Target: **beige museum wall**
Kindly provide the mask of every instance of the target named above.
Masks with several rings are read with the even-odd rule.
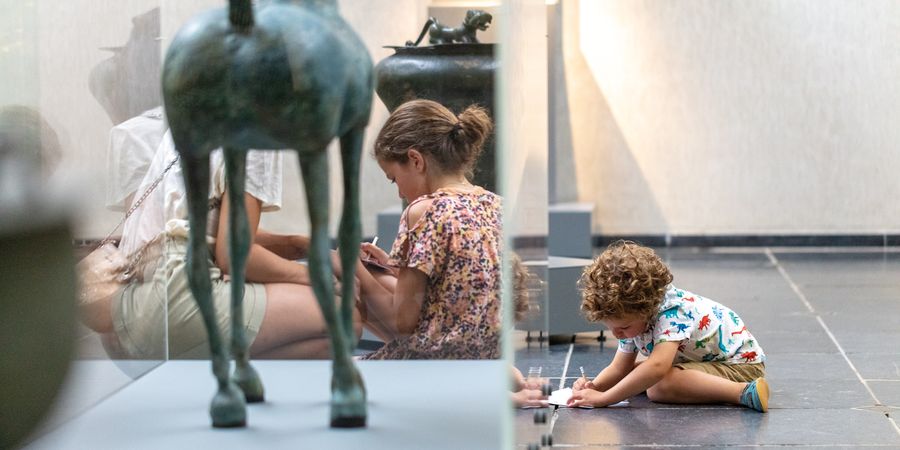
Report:
[[[25,2],[36,7],[35,53],[37,62],[35,82],[38,95],[35,105],[59,138],[62,155],[56,174],[57,181],[79,192],[82,199],[76,233],[78,237],[103,237],[118,221],[120,214],[108,211],[104,208],[105,191],[106,154],[109,131],[113,124],[101,106],[89,91],[88,82],[90,72],[100,62],[110,57],[111,53],[100,48],[124,45],[128,38],[133,17],[159,6],[159,0],[74,0],[65,2],[49,1]]]
[[[34,2],[37,31],[34,35],[37,75],[30,91],[41,113],[53,127],[61,142],[63,155],[59,177],[77,188],[84,195],[76,236],[87,238],[103,237],[118,221],[122,214],[104,209],[106,158],[109,131],[113,123],[88,89],[88,79],[92,69],[111,55],[101,48],[123,45],[128,39],[132,18],[154,8],[160,8],[161,49],[163,53],[175,32],[191,16],[205,9],[224,6],[225,0],[76,0],[69,2]],[[511,3],[519,12],[515,24],[523,38],[514,49],[511,88],[512,109],[520,113],[510,116],[510,126],[515,129],[514,158],[506,170],[511,180],[507,202],[517,204],[517,211],[508,222],[518,224],[515,235],[538,235],[546,233],[546,193],[547,189],[546,154],[547,133],[546,104],[546,23],[541,0]],[[366,43],[374,63],[392,54],[384,45],[397,45],[415,37],[426,19],[430,7],[497,8],[500,2],[470,2],[415,0],[339,0],[340,12]],[[386,181],[383,174],[369,155],[376,133],[388,116],[386,108],[376,96],[366,136],[362,178],[363,230],[365,235],[374,235],[376,212],[400,203],[395,188]],[[281,212],[263,215],[262,226],[277,232],[306,233],[308,229],[304,197],[295,156],[290,151],[286,154],[284,207]],[[336,228],[341,195],[339,169],[335,145],[331,147],[332,173],[332,229]]]
[[[548,229],[547,203],[548,199],[548,116],[547,21],[545,0],[520,0],[504,3],[505,17],[509,24],[501,24],[501,41],[509,44],[501,48],[501,68],[499,105],[500,119],[504,125],[497,140],[503,153],[502,175],[508,190],[505,196],[506,210],[505,228],[509,236],[546,236]]]
[[[91,69],[111,55],[100,48],[121,45],[127,41],[132,17],[156,7],[161,8],[162,52],[180,24],[201,10],[227,5],[224,0],[76,0],[69,2],[35,2],[37,22],[36,45],[37,77],[31,90],[39,97],[33,101],[61,139],[63,155],[59,177],[83,193],[80,222],[77,227],[76,236],[88,238],[102,237],[119,221],[120,213],[107,211],[104,207],[106,153],[109,131],[113,124],[88,89],[88,79]],[[343,16],[364,40],[375,63],[393,52],[382,45],[401,44],[416,34],[425,20],[427,0],[341,0],[339,4]],[[305,205],[295,156],[289,152],[285,167],[284,209],[280,212],[264,215],[263,226],[275,231],[304,233],[308,230]],[[399,204],[395,188],[388,183],[372,159],[367,155],[363,163],[362,183],[364,234],[374,234],[376,213],[388,206]],[[366,138],[366,152],[370,151],[375,134],[389,113],[376,97]],[[333,212],[338,210],[341,194],[336,149],[331,148]],[[3,96],[19,103],[27,103],[27,98],[20,100],[11,94]],[[335,212],[331,217],[335,228],[338,218]]]
[[[562,56],[552,68],[554,108],[551,112],[557,170],[554,185],[557,201],[594,201],[594,232],[606,234],[880,233],[900,231],[900,208],[893,206],[900,195],[900,82],[900,3],[885,1],[861,2],[826,0],[729,2],[714,0],[679,2],[619,0],[561,0]]]
[[[37,104],[37,86],[35,74],[37,70],[37,61],[35,45],[35,36],[36,8],[34,3],[11,0],[0,0],[0,11],[4,11],[0,18],[0,64],[0,80],[4,81],[0,86],[0,108],[10,105],[21,105],[34,108]]]

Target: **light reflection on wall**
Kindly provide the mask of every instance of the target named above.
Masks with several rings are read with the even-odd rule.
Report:
[[[708,1],[686,3],[565,0],[562,8],[577,8],[578,48],[584,66],[559,68],[571,84],[565,87],[572,140],[570,155],[578,183],[577,200],[594,202],[600,208],[595,215],[594,232],[614,234],[878,234],[898,229],[900,210],[882,207],[900,194],[900,186],[891,174],[900,172],[900,155],[895,151],[900,133],[890,118],[900,115],[900,86],[896,81],[900,60],[896,47],[896,26],[900,3],[868,3],[859,8],[839,1],[763,2],[735,3]]]

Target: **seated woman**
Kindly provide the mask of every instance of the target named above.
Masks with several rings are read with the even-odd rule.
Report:
[[[410,203],[402,215],[399,232],[390,255],[371,244],[362,244],[363,255],[396,270],[375,277],[365,270],[357,270],[362,294],[359,306],[366,326],[387,344],[363,359],[490,359],[499,357],[500,319],[501,201],[497,195],[470,183],[467,178],[492,128],[491,120],[482,108],[471,106],[457,116],[434,101],[416,100],[402,105],[391,114],[375,141],[374,156],[390,182],[397,185],[400,197]]]
[[[112,306],[113,326],[122,352],[129,357],[156,357],[165,341],[169,358],[206,358],[209,353],[208,339],[201,315],[189,289],[186,271],[186,252],[189,226],[185,193],[180,167],[177,163],[166,169],[178,156],[168,132],[159,147],[137,192],[146,193],[162,173],[161,182],[126,221],[120,247],[127,256],[138,253],[153,255],[143,271],[143,282],[129,284]],[[248,256],[243,308],[244,324],[250,346],[250,355],[255,358],[328,358],[330,350],[326,324],[309,283],[307,267],[294,261],[304,256],[309,242],[305,237],[268,233],[258,228],[261,212],[278,210],[282,194],[282,154],[278,152],[250,151],[247,158],[247,178],[244,198],[253,242]],[[212,264],[210,272],[218,324],[223,333],[230,333],[230,283],[228,279],[228,208],[222,152],[214,152],[211,159],[210,220],[207,236]],[[354,328],[358,336],[361,331],[361,323],[356,319]]]

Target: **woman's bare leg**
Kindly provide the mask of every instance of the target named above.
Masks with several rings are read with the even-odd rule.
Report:
[[[327,343],[329,337],[326,323],[311,287],[306,285],[283,283],[271,283],[265,285],[266,293],[266,311],[259,332],[250,347],[250,353],[255,358],[277,355],[287,358],[323,358],[322,345],[319,341],[324,339]],[[359,336],[362,327],[358,312],[354,316],[354,330]],[[329,355],[326,344],[325,359]]]
[[[330,338],[326,337],[320,338],[314,338],[303,341],[288,344],[265,351],[260,354],[254,356],[254,358],[261,359],[330,359]]]

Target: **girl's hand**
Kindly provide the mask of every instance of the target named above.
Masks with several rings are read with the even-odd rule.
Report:
[[[385,251],[373,244],[365,242],[360,245],[360,258],[364,261],[373,261],[384,266],[388,265],[389,255]]]
[[[385,251],[376,246],[371,243],[361,243],[360,260],[364,263],[376,267],[380,270],[383,270],[395,277],[399,275],[397,268],[393,267],[388,264],[389,256]]]
[[[578,407],[582,406],[599,407],[607,406],[609,403],[604,400],[604,393],[593,389],[582,389],[578,391],[574,391],[567,403],[567,407]]]

